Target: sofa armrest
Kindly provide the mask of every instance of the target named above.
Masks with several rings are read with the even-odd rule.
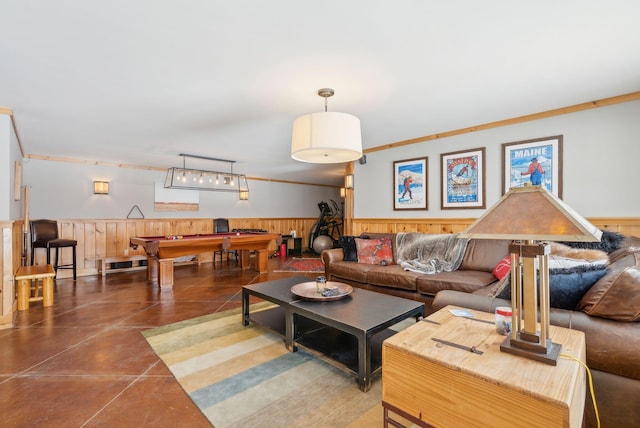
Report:
[[[448,305],[453,305],[484,312],[493,313],[495,312],[495,308],[499,306],[511,306],[511,302],[507,300],[497,298],[489,296],[485,296],[450,290],[444,290],[438,292],[435,297],[433,303],[433,309],[438,310]]]
[[[332,280],[331,264],[338,262],[343,261],[344,255],[342,248],[337,248],[333,249],[325,250],[321,253],[321,258],[324,265],[325,271],[325,275],[328,280]]]
[[[344,254],[342,248],[337,248],[333,249],[325,250],[321,253],[322,260],[325,266],[331,263],[336,262],[343,261]]]

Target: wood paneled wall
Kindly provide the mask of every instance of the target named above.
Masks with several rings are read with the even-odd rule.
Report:
[[[77,272],[79,276],[97,274],[97,259],[101,258],[139,254],[145,254],[141,248],[134,250],[129,247],[129,238],[135,236],[153,236],[184,235],[213,232],[213,219],[207,218],[182,218],[178,219],[122,219],[104,220],[86,219],[78,220],[62,219],[58,220],[59,234],[61,238],[73,239],[77,241]],[[299,237],[307,237],[317,219],[303,218],[271,218],[267,219],[253,218],[244,218],[240,219],[229,219],[230,229],[263,229],[273,233],[287,235],[294,229]],[[46,250],[36,249],[35,260],[37,265],[46,263]],[[60,250],[61,264],[71,263],[72,252],[67,249]],[[72,274],[70,270],[58,271],[58,278],[70,277]],[[204,254],[199,260],[204,263],[212,260],[212,254]],[[307,239],[303,239],[303,251],[307,246]],[[273,251],[277,250],[273,243]]]
[[[448,233],[458,233],[464,231],[475,219],[456,218],[456,219],[449,218],[399,219],[352,219],[352,230],[350,234],[356,236],[365,233],[388,233],[411,232],[418,232],[435,234]]]
[[[458,233],[462,232],[476,220],[473,218],[442,218],[406,219],[352,219],[352,229],[348,234],[355,235],[359,235],[363,233],[387,233],[410,232],[437,233]],[[591,223],[603,230],[609,230],[632,236],[640,237],[640,218],[634,217],[630,218],[587,218]]]
[[[213,219],[194,218],[196,219],[125,219],[103,220],[87,219],[77,220],[59,219],[60,237],[78,240],[77,253],[78,276],[97,274],[97,258],[143,254],[141,249],[134,250],[129,247],[129,238],[133,236],[148,236],[181,235],[213,232]],[[470,218],[379,219],[353,219],[352,228],[347,234],[412,232],[435,233],[458,233],[463,231],[476,219]],[[303,250],[307,250],[309,234],[316,222],[316,218],[243,218],[239,219],[229,219],[231,228],[248,229],[263,229],[273,233],[288,234],[295,229],[298,236],[303,238]],[[640,218],[589,218],[591,222],[600,228],[640,237]],[[22,222],[13,222],[11,267],[8,271],[10,278],[20,262]],[[68,250],[61,250],[61,264],[70,262],[72,253]],[[36,250],[36,263],[41,264],[45,263],[45,250]],[[71,277],[71,270],[59,271],[59,278]],[[211,261],[211,255],[204,254],[199,261],[205,262]]]
[[[0,279],[0,329],[12,327],[13,323],[13,313],[16,309],[15,300],[14,275],[21,263],[23,232],[22,227],[23,221],[8,221],[4,222],[0,222],[0,232],[2,239],[2,244],[0,247],[0,274],[2,275]]]

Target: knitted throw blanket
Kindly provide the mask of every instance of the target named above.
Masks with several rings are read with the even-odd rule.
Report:
[[[431,234],[415,232],[408,233],[397,233],[396,238],[397,262],[404,270],[427,274],[433,274],[443,272],[450,272],[458,269],[462,261],[468,241],[466,238],[457,238],[458,234]]]

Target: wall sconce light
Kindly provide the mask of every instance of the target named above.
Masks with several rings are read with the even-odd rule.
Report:
[[[94,181],[94,194],[109,194],[109,182],[105,181]]]
[[[346,188],[342,187],[340,189],[340,197],[341,199],[345,199],[346,197]]]
[[[347,189],[353,189],[354,187],[354,175],[352,174],[348,174],[345,176],[345,180],[344,187]]]
[[[249,198],[249,191],[247,190],[240,190],[239,193],[239,200],[248,200]]]

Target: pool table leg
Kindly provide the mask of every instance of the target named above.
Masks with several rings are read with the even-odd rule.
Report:
[[[256,259],[255,263],[256,263],[255,269],[262,273],[268,273],[268,258],[269,250],[256,250]],[[248,250],[240,250],[240,265],[242,269],[251,269],[250,251]]]
[[[165,259],[159,259],[158,282],[160,289],[172,289],[174,281],[174,258],[169,258]]]
[[[269,251],[267,250],[257,250],[256,253],[256,266],[257,270],[261,273],[268,273],[268,255]]]
[[[154,283],[157,282],[158,276],[158,260],[157,256],[155,256],[147,255],[147,280]]]
[[[251,264],[250,261],[250,251],[246,250],[240,250],[239,252],[240,266],[242,269],[249,269]]]
[[[147,280],[153,283],[157,283],[161,289],[171,289],[174,282],[174,274],[173,270],[174,266],[174,258],[160,259],[156,256],[151,256],[147,255]]]

